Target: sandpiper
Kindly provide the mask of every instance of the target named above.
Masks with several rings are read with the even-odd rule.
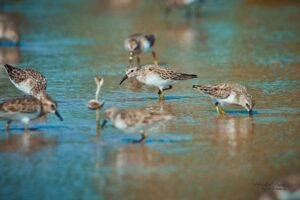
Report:
[[[173,84],[177,81],[186,80],[194,78],[197,78],[197,75],[191,74],[181,73],[175,72],[169,69],[161,67],[157,65],[150,65],[152,64],[141,67],[136,66],[130,67],[127,71],[126,69],[126,74],[123,78],[120,83],[121,84],[128,78],[135,77],[140,82],[145,84],[149,86],[154,86],[159,88],[159,89],[158,93],[160,101],[164,99],[163,95],[163,91],[168,90],[173,88],[172,85]]]
[[[98,109],[103,106],[104,102],[104,101],[99,102],[99,96],[100,90],[103,84],[104,80],[102,77],[98,76],[97,75],[94,79],[97,87],[95,95],[95,99],[90,100],[88,103],[88,108],[94,110]]]
[[[0,19],[0,40],[8,40],[14,42],[16,44],[18,44],[20,40],[20,36],[17,29],[15,24],[11,21],[7,19]]]
[[[239,84],[233,83],[222,83],[213,86],[199,85],[193,85],[193,88],[211,97],[215,103],[216,108],[217,112],[221,115],[225,114],[225,113],[221,106],[225,104],[232,104],[239,105],[245,108],[249,113],[250,114],[252,114],[253,107],[255,106],[255,101],[252,96],[248,93],[245,87]]]
[[[156,112],[147,110],[143,108],[136,108],[120,109],[116,107],[111,107],[104,112],[105,119],[102,124],[102,128],[104,127],[107,122],[108,119],[110,119],[115,127],[118,129],[128,133],[139,133],[140,131],[142,138],[138,141],[140,142],[144,142],[147,137],[146,130],[155,124],[164,120],[169,120],[173,117],[170,115]]]
[[[140,65],[140,61],[139,54],[147,52],[152,49],[153,46],[155,42],[155,36],[151,34],[150,35],[146,35],[142,33],[138,33],[130,35],[127,39],[126,37],[125,41],[124,46],[126,50],[130,52],[129,61],[131,65],[133,61],[133,57],[136,56],[137,58],[137,64]],[[157,60],[155,51],[152,50],[152,55],[154,60],[154,64],[157,64]]]
[[[6,126],[7,131],[9,131],[10,127],[10,123],[13,121],[20,121],[24,123],[25,124],[25,128],[26,132],[28,129],[28,125],[30,121],[37,119],[43,116],[48,113],[52,113],[57,115],[58,118],[62,121],[64,121],[57,110],[57,105],[48,95],[46,99],[44,96],[40,102],[39,100],[32,98],[28,98],[14,99],[8,100],[0,104],[0,118],[4,118],[8,120]]]
[[[27,95],[33,96],[39,100],[43,97],[47,98],[46,97],[47,95],[46,90],[47,84],[47,80],[43,75],[36,71],[31,69],[24,69],[11,66],[13,65],[5,64],[4,66],[8,74],[10,81],[21,91]]]

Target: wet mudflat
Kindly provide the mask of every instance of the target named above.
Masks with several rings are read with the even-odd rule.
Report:
[[[300,29],[299,20],[300,4],[296,1],[266,1],[262,4],[258,1],[208,1],[202,6],[200,18],[192,17],[187,19],[183,10],[175,10],[168,16],[164,16],[164,2],[132,0],[122,4],[118,1],[29,1],[7,4],[1,8],[3,13],[7,13],[19,23],[22,39],[20,47],[6,46],[0,48],[0,61],[38,70],[47,77],[49,94],[58,102],[58,108],[65,121],[61,122],[52,114],[45,121],[31,124],[30,136],[24,135],[22,123],[13,123],[10,135],[5,133],[5,121],[0,121],[0,195],[1,199],[156,199],[256,199],[265,189],[264,185],[286,176],[299,172],[300,131],[300,89]],[[159,104],[155,88],[138,87],[129,81],[120,86],[120,81],[128,64],[128,53],[123,50],[123,39],[133,32],[155,33],[157,40],[155,47],[159,63],[177,71],[197,74],[199,78],[174,85],[174,89],[165,92],[166,101]],[[145,107],[172,113],[175,119],[152,130],[145,144],[130,144],[131,139],[139,139],[140,135],[126,135],[109,125],[97,134],[95,112],[87,109],[87,102],[94,97],[95,86],[93,78],[96,74],[104,77],[104,83],[100,96],[106,101],[104,109],[112,106],[125,107]],[[225,107],[229,117],[218,118],[211,100],[191,89],[193,84],[215,84],[221,82],[236,82],[245,85],[257,101],[254,114],[251,118],[242,108],[233,106]],[[0,68],[0,101],[23,96],[10,82],[4,70]],[[143,64],[152,62],[150,53],[141,57]]]

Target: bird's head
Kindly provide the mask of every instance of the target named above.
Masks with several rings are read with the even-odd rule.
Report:
[[[133,66],[129,68],[125,71],[126,73],[126,74],[123,78],[120,83],[120,85],[127,79],[132,77],[136,77],[138,73],[138,70],[140,70],[140,67],[136,66]]]

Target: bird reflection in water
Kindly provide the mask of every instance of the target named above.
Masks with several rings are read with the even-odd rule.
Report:
[[[16,45],[18,45],[20,41],[20,37],[18,29],[16,25],[13,20],[10,19],[6,17],[2,16],[0,16],[0,40],[9,41],[13,42]]]
[[[95,1],[94,5],[93,3],[90,10],[93,11],[100,12],[115,11],[120,12],[128,10],[135,9],[138,5],[139,0],[106,0],[102,1]]]
[[[217,137],[222,143],[226,142],[226,146],[230,153],[230,154],[234,155],[241,147],[241,146],[250,141],[248,140],[252,137],[254,129],[253,118],[252,116],[228,116],[226,117],[218,117],[216,120],[216,129]]]
[[[113,165],[115,166],[116,172],[118,176],[126,175],[128,173],[132,172],[136,175],[138,174],[142,174],[146,175],[150,172],[151,172],[160,165],[163,164],[159,162],[158,158],[161,157],[160,153],[158,152],[153,151],[148,148],[147,145],[127,145],[123,147],[119,149],[118,149],[112,164]]]
[[[166,26],[166,33],[169,39],[176,43],[182,48],[188,49],[195,45],[195,42],[204,42],[205,38],[204,34],[200,31],[195,28],[191,23],[187,22],[186,22],[182,24],[174,24],[168,23]]]
[[[57,143],[55,139],[47,138],[43,136],[36,133],[30,132],[27,133],[13,135],[9,134],[8,133],[6,138],[1,140],[0,143],[0,152],[17,152],[21,154],[30,154],[34,152],[38,151],[47,147],[52,147],[57,145]]]
[[[21,61],[20,55],[20,51],[19,47],[0,47],[0,63],[1,65],[6,63],[15,64],[20,63]]]

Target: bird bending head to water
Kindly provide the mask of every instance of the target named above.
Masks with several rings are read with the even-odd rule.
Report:
[[[205,85],[193,85],[194,89],[201,92],[206,95],[210,97],[214,100],[217,112],[222,115],[225,114],[224,110],[220,107],[226,104],[232,104],[239,105],[243,107],[251,114],[255,105],[255,101],[253,97],[248,93],[245,87],[239,84],[231,83],[222,83],[213,86]]]

